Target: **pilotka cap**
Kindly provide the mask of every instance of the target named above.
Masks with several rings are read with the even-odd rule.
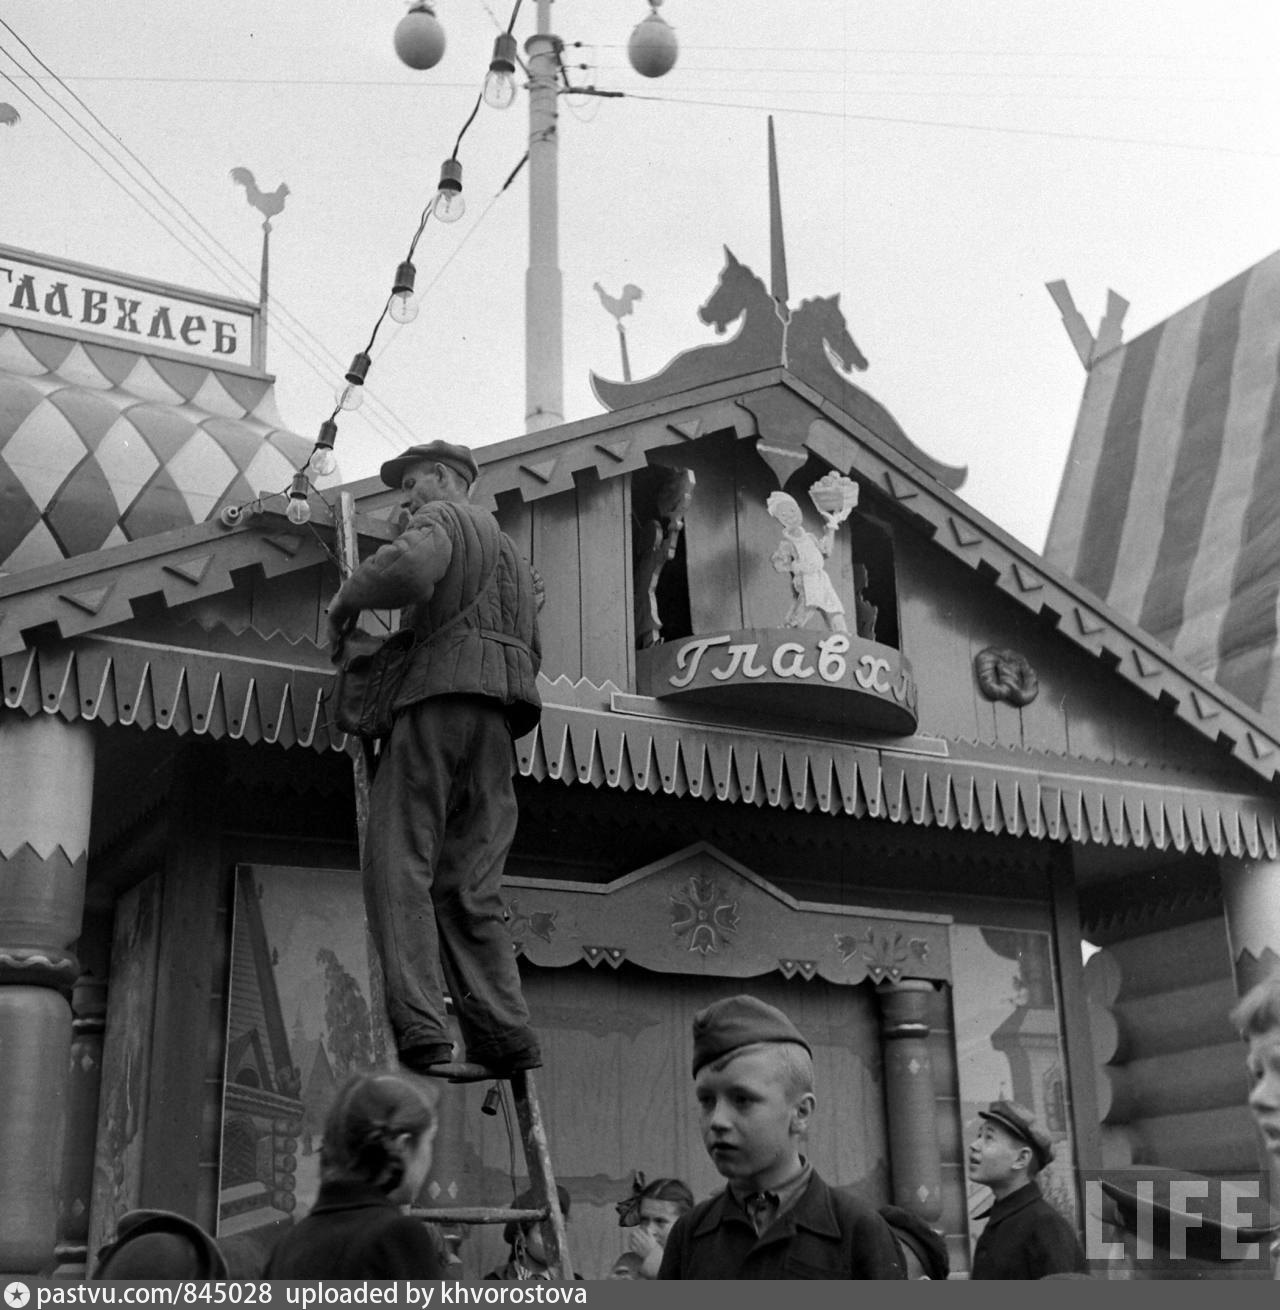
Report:
[[[742,994],[715,1002],[695,1015],[693,1021],[693,1058],[692,1071],[695,1078],[702,1067],[739,1048],[763,1042],[789,1042],[801,1045],[811,1056],[812,1048],[792,1022],[782,1011],[750,995]]]
[[[380,477],[384,484],[395,489],[400,488],[404,473],[410,467],[420,462],[439,462],[455,470],[467,479],[469,485],[474,483],[479,475],[479,469],[470,449],[462,445],[438,440],[429,443],[412,446],[399,456],[384,463],[380,470]]]
[[[1036,1159],[1038,1168],[1042,1169],[1054,1159],[1052,1139],[1025,1107],[1006,1100],[992,1102],[987,1110],[978,1112],[980,1118],[996,1123],[1031,1148]]]

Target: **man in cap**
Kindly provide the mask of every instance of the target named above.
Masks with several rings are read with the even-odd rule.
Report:
[[[364,863],[365,907],[385,973],[388,1012],[402,1065],[417,1073],[441,1072],[453,1059],[441,987],[441,969],[453,1001],[468,1060],[503,1076],[541,1064],[505,922],[499,883],[517,824],[513,740],[536,726],[542,708],[535,680],[541,659],[532,571],[490,513],[468,500],[479,470],[469,448],[440,440],[412,447],[380,468],[383,483],[403,491],[408,520],[400,536],[360,565],[343,584],[328,611],[329,641],[335,652],[363,609],[399,609],[416,642],[395,703],[395,725],[382,747],[370,796]]]
[[[978,1217],[988,1221],[975,1247],[971,1279],[1034,1279],[1086,1271],[1085,1257],[1072,1226],[1042,1195],[1035,1176],[1054,1158],[1051,1138],[1027,1108],[1010,1101],[998,1100],[979,1113],[980,1128],[968,1151],[969,1178],[991,1189],[995,1203]]]
[[[816,1106],[811,1046],[783,1012],[747,994],[718,1001],[697,1014],[693,1022],[693,1072],[704,1143],[718,1172],[727,1179],[726,1188],[679,1219],[669,1233],[658,1276],[665,1279],[901,1279],[904,1275],[891,1231],[873,1208],[847,1191],[827,1186],[801,1151]]]

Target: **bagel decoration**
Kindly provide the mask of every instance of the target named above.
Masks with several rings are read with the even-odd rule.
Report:
[[[1038,676],[1026,658],[1017,651],[988,647],[975,656],[975,673],[980,690],[985,698],[992,701],[1003,701],[1020,708],[1032,703],[1038,695]]]

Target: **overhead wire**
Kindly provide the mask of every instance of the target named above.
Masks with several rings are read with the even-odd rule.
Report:
[[[175,205],[197,231],[180,235],[111,173],[101,159],[93,154],[6,73],[5,77],[130,198],[150,216],[203,267],[238,296],[246,296],[245,288],[237,284],[237,275],[246,279],[254,300],[258,293],[256,275],[238,260],[179,197],[175,195],[149,167],[45,61],[11,25],[0,16],[0,25],[14,37],[35,61],[87,113],[107,139],[103,142],[78,116],[35,77],[17,55],[0,43],[0,52],[41,88],[44,95],[79,128],[93,145],[107,154],[111,161],[148,200],[168,210],[166,217],[175,223],[180,221],[165,202]],[[275,329],[305,365],[322,379],[330,376],[316,361],[317,354],[330,369],[339,362],[278,297],[270,304],[284,318],[272,321]],[[414,429],[385,405],[376,405],[389,420],[412,438]],[[399,444],[367,415],[371,432],[389,444]],[[117,145],[149,180],[151,185],[139,178],[115,150]],[[234,271],[210,261],[220,259]]]

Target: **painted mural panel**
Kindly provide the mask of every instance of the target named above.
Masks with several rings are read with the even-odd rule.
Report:
[[[1010,1099],[1031,1109],[1053,1138],[1056,1159],[1038,1176],[1043,1193],[1067,1218],[1078,1225],[1078,1202],[1074,1177],[1075,1153],[1071,1132],[1062,1016],[1051,939],[1047,932],[965,924],[951,927],[953,994],[961,1120],[966,1146],[978,1127],[978,1112],[996,1099]],[[992,1196],[985,1186],[967,1183],[970,1237],[975,1243],[985,1225],[979,1217],[991,1204]]]
[[[158,965],[162,878],[154,875],[122,895],[117,905],[111,960],[107,1025],[114,1039],[105,1043],[91,1207],[90,1252],[114,1238],[119,1217],[139,1205]]]
[[[382,1015],[381,976],[367,938],[358,873],[251,866],[237,870],[230,970],[221,1138],[218,1226],[219,1238],[275,1228],[307,1213],[319,1188],[319,1136],[335,1088],[353,1071],[386,1065],[388,1046]]]

